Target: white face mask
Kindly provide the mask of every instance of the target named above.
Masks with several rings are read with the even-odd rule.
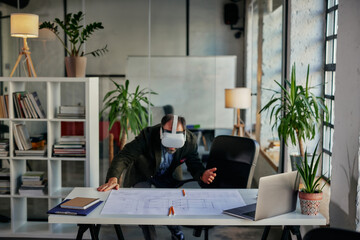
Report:
[[[177,129],[178,117],[177,115],[174,115],[172,127],[172,131],[167,131],[162,128],[160,130],[160,136],[162,145],[166,147],[173,148],[180,148],[184,146],[186,139],[186,133],[185,129],[184,132],[177,132],[176,129]]]

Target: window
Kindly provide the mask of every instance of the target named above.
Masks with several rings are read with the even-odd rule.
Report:
[[[333,144],[334,122],[334,103],[335,99],[334,94],[335,90],[336,68],[336,58],[337,40],[338,4],[338,0],[326,0],[327,7],[326,8],[326,23],[325,50],[324,83],[324,94],[326,106],[328,107],[329,113],[329,117],[328,121],[324,118],[323,127],[323,151],[322,158],[323,156],[322,173],[328,178],[330,178],[331,171],[332,149]]]

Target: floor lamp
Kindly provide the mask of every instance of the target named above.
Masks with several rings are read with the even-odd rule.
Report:
[[[247,88],[235,88],[233,89],[225,89],[225,107],[228,108],[232,108],[237,110],[237,120],[233,128],[232,135],[237,135],[243,137],[244,135],[245,129],[244,131],[245,126],[244,122],[241,120],[240,115],[240,109],[246,109],[251,107],[251,89]]]
[[[11,37],[19,37],[23,38],[23,47],[21,52],[20,52],[14,67],[11,72],[10,77],[12,77],[15,71],[21,60],[22,56],[25,56],[27,67],[29,77],[34,76],[32,77],[37,77],[32,61],[30,54],[29,48],[27,42],[27,38],[37,38],[39,33],[39,16],[34,14],[20,13],[11,14],[10,20],[11,28]]]

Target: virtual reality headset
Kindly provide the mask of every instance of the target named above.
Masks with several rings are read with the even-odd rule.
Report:
[[[177,115],[174,115],[173,120],[172,129],[171,133],[170,131],[167,131],[162,128],[160,130],[160,136],[162,145],[166,147],[173,148],[180,148],[184,146],[186,139],[186,130],[185,130],[182,132],[177,132],[176,129],[177,129],[178,117]]]

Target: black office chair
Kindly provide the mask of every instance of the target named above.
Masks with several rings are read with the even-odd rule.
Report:
[[[218,168],[216,172],[217,176],[211,184],[201,184],[201,188],[250,188],[252,182],[253,176],[259,153],[259,144],[253,139],[235,136],[217,136],[212,143],[206,168],[209,169],[214,167]],[[204,239],[208,240],[208,230],[213,226],[195,226],[193,235],[200,238],[202,230],[204,230]]]
[[[359,240],[360,238],[360,232],[336,228],[329,227],[326,227],[322,228],[317,228],[313,229],[306,233],[303,239],[304,240],[316,240],[320,239],[335,240],[341,239],[352,240]]]

